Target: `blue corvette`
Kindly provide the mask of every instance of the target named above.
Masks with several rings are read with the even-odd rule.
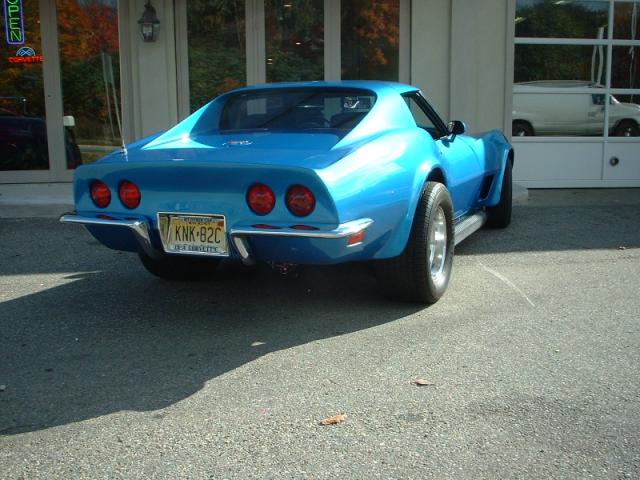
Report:
[[[61,216],[61,222],[82,224],[104,245],[119,250],[137,252],[148,271],[163,278],[188,280],[210,275],[221,259],[235,259],[246,264],[262,261],[281,266],[295,264],[327,264],[372,260],[381,286],[392,297],[433,304],[445,291],[451,275],[454,246],[483,225],[506,227],[511,221],[511,175],[514,156],[512,148],[502,133],[496,130],[480,135],[465,135],[465,124],[457,120],[446,125],[415,86],[373,81],[346,81],[270,84],[239,89],[220,96],[171,129],[136,142],[76,171],[74,182],[75,212]]]

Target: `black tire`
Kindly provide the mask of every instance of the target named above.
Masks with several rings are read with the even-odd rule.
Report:
[[[159,258],[152,258],[144,253],[140,253],[139,256],[142,263],[146,270],[152,274],[158,277],[169,280],[190,281],[197,281],[211,278],[219,263],[219,259],[206,257],[190,256],[166,255]]]
[[[530,123],[522,120],[514,120],[512,124],[512,137],[523,136],[534,136],[535,134],[534,130]]]
[[[623,137],[633,137],[640,136],[640,128],[636,122],[632,120],[621,120],[615,128],[614,132],[614,136]]]
[[[436,182],[427,182],[418,203],[407,245],[400,256],[375,262],[377,279],[385,294],[395,299],[431,304],[436,302],[444,293],[451,277],[454,248],[453,209],[451,198],[445,186]],[[435,243],[429,236],[439,230],[447,236],[439,243],[444,250],[438,247],[432,248]],[[431,255],[439,250],[441,254],[438,258]],[[445,226],[441,221],[444,217]]]
[[[487,226],[494,228],[505,228],[511,223],[512,209],[512,163],[510,157],[506,162],[499,203],[495,206],[487,208]]]

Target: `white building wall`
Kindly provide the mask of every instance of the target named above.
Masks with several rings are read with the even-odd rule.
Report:
[[[153,5],[161,22],[157,42],[143,42],[138,21],[144,10],[145,0],[120,0],[119,5],[119,20],[121,63],[121,83],[122,101],[125,108],[123,115],[123,128],[126,142],[141,138],[174,125],[178,120],[176,53],[174,22],[174,0],[154,0]]]
[[[441,115],[448,120],[465,120],[473,133],[498,128],[507,131],[510,126],[513,42],[508,17],[512,0],[414,0],[412,6],[412,83],[420,87]]]
[[[451,55],[451,0],[413,0],[411,10],[411,83],[419,87],[440,115],[449,120],[449,107]]]
[[[510,125],[510,118],[505,118],[508,109],[506,104],[511,97],[512,79],[508,80],[506,72],[511,70],[506,62],[513,57],[509,55],[513,40],[508,38],[508,6],[509,0],[452,0],[451,42],[451,79],[450,112],[453,119],[460,119],[469,123],[471,131],[480,132],[496,128],[505,129]]]

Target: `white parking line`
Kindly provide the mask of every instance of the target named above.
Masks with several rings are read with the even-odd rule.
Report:
[[[523,291],[507,278],[498,272],[486,266],[478,260],[478,264],[486,271],[493,275],[500,280],[506,284],[519,294],[523,298],[533,307],[535,307],[535,305],[530,299]]]

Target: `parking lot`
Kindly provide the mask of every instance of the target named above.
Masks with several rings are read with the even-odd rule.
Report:
[[[314,479],[373,478],[640,478],[640,189],[631,190],[531,191],[529,201],[515,207],[513,225],[506,230],[480,230],[456,249],[453,280],[443,299],[431,307],[387,301],[380,293],[366,265],[306,268],[284,277],[269,269],[225,265],[209,282],[173,283],[153,278],[143,270],[135,255],[105,249],[80,227],[62,225],[52,218],[0,218],[0,478],[189,478],[193,479],[304,478]],[[320,426],[321,419],[339,413],[347,416],[341,425]],[[412,385],[420,377],[433,385]]]

